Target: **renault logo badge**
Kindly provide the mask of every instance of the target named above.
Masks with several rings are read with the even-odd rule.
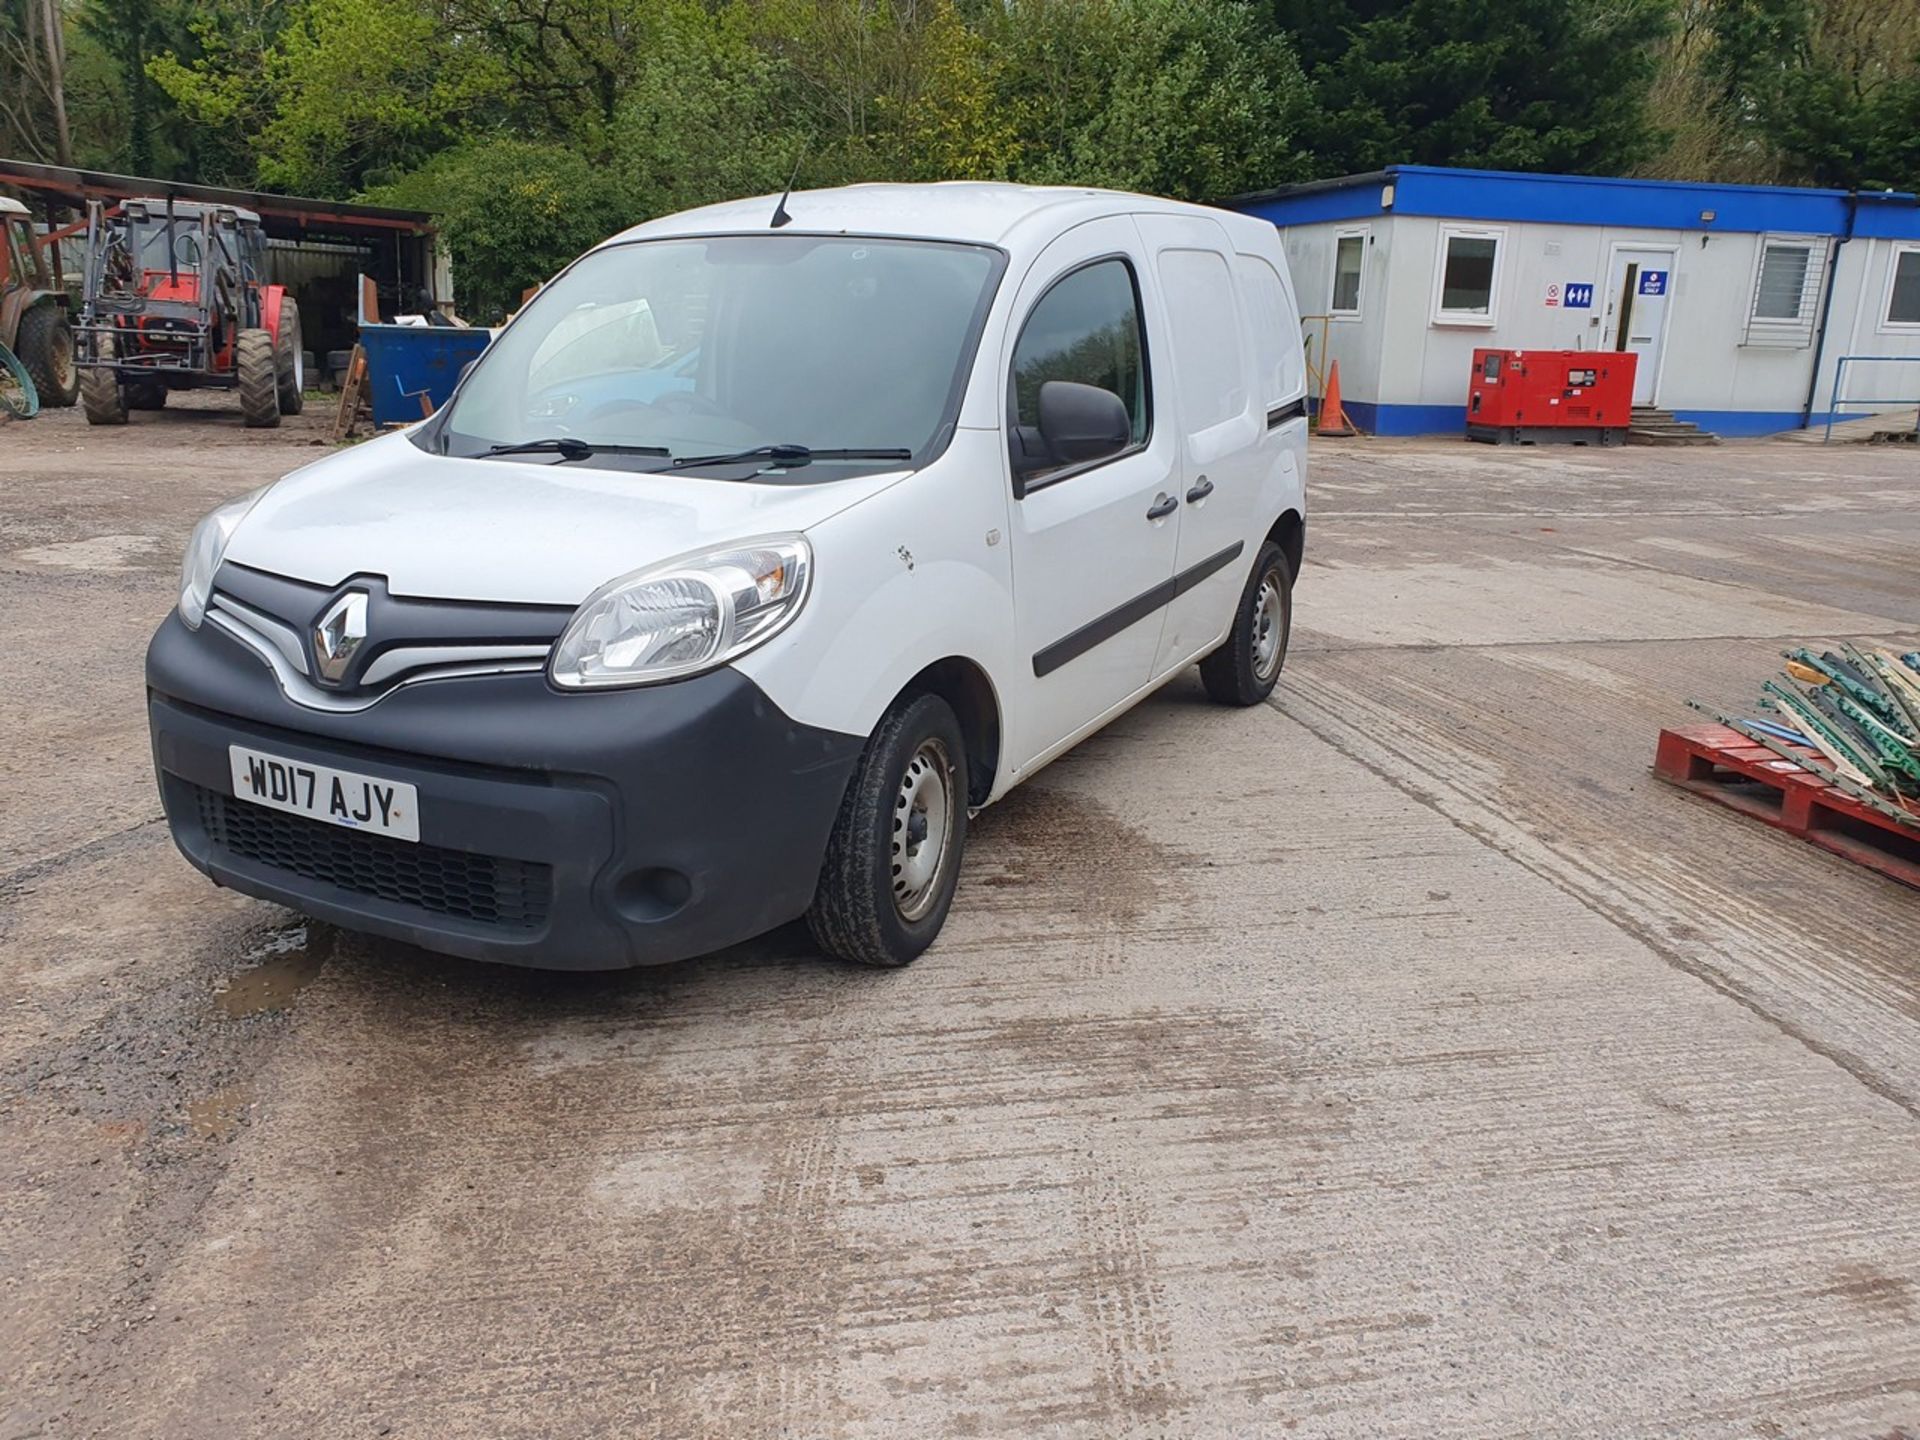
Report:
[[[367,636],[368,594],[357,590],[340,595],[321,615],[313,629],[312,642],[321,677],[330,683],[338,683],[345,674],[356,652]]]

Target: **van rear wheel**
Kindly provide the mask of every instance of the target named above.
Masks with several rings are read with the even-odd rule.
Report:
[[[1258,704],[1272,692],[1285,662],[1290,635],[1292,571],[1283,549],[1269,540],[1261,548],[1235,614],[1234,623],[1224,644],[1200,662],[1200,674],[1208,695],[1218,703],[1242,707]]]
[[[882,967],[905,966],[925,951],[942,929],[957,885],[967,830],[968,782],[965,741],[953,709],[939,696],[917,695],[899,702],[876,728],[850,780],[831,834],[808,924],[820,949],[841,960]]]

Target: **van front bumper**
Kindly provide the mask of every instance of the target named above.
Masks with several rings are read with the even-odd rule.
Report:
[[[211,624],[191,631],[172,614],[150,644],[146,673],[154,760],[168,825],[182,854],[217,883],[341,925],[466,958],[545,968],[591,970],[670,962],[726,947],[796,918],[810,905],[828,836],[864,738],[795,723],[747,678],[728,668],[655,688],[561,694],[536,672],[442,679],[401,686],[360,712],[322,712],[292,702],[262,660]],[[420,841],[405,842],[273,810],[233,796],[229,745],[416,786]]]

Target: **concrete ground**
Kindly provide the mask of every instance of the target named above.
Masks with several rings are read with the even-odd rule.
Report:
[[[171,851],[150,780],[138,667],[196,515],[315,454],[316,425],[251,436],[224,405],[93,433],[66,414],[0,431],[0,1436],[1894,1437],[1920,1435],[1920,895],[1648,778],[1657,729],[1692,720],[1685,697],[1744,707],[1790,640],[1920,635],[1920,480],[1909,452],[1764,443],[1705,450],[1499,450],[1444,443],[1317,443],[1293,659],[1271,705],[1225,713],[1183,680],[983,815],[944,940],[906,973],[864,974],[820,961],[796,931],[666,971],[584,979],[469,966],[342,933],[210,887]]]

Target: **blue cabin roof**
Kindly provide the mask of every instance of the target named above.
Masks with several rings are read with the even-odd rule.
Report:
[[[1509,172],[1395,164],[1377,172],[1299,184],[1235,197],[1224,204],[1283,226],[1396,214],[1463,220],[1605,225],[1626,228],[1759,233],[1772,232],[1920,239],[1920,201],[1906,191],[1852,192],[1833,189]]]

